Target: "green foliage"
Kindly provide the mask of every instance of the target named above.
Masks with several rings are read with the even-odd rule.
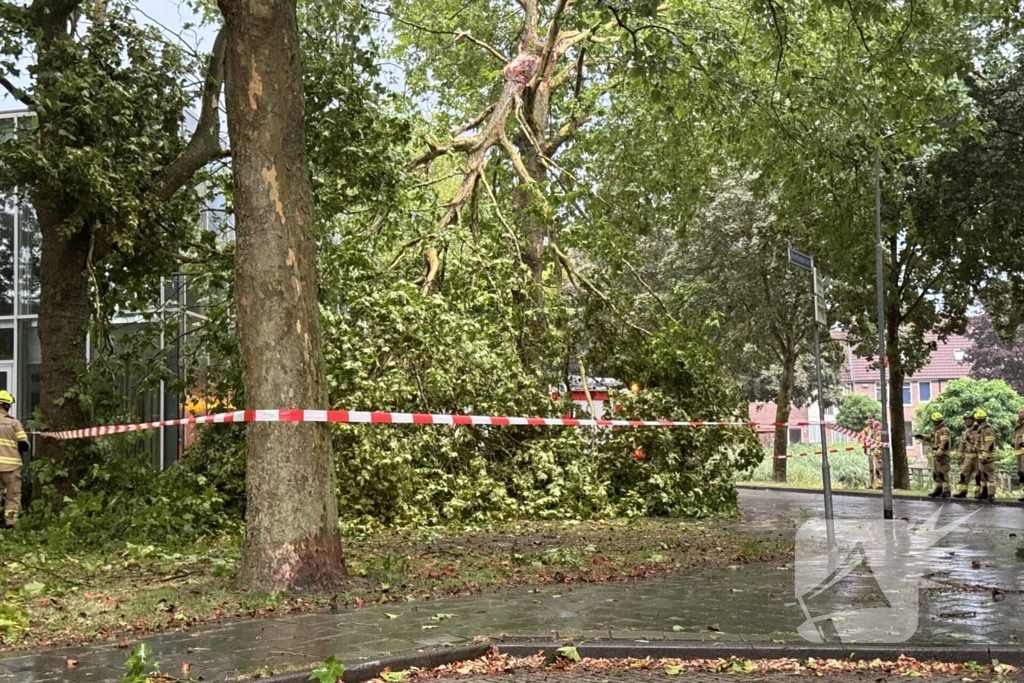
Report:
[[[332,655],[326,658],[323,663],[313,670],[308,680],[315,680],[321,683],[336,683],[341,680],[345,670],[344,663]]]
[[[550,401],[549,387],[563,383],[582,361],[590,374],[642,381],[646,389],[639,398],[622,397],[623,409],[641,417],[731,416],[739,406],[732,384],[722,378],[717,350],[707,340],[714,323],[708,316],[690,315],[685,291],[672,298],[683,314],[666,318],[653,300],[638,301],[636,283],[619,276],[621,253],[598,253],[584,269],[609,295],[586,289],[549,252],[542,284],[534,282],[519,250],[523,227],[507,195],[515,183],[511,167],[496,165],[489,176],[496,200],[481,186],[456,223],[435,234],[436,208],[448,202],[460,165],[446,156],[435,159],[427,177],[406,170],[408,134],[425,130],[375,86],[376,45],[357,36],[369,20],[362,9],[336,2],[303,9],[307,53],[310,156],[315,180],[320,297],[330,405],[344,409],[520,415],[560,415],[571,406]],[[619,514],[698,515],[735,510],[731,472],[761,455],[752,435],[744,430],[605,430],[357,425],[333,428],[340,513],[346,525],[363,527],[493,521],[528,516],[540,519]],[[429,58],[435,84],[459,74],[493,80],[501,70],[474,71],[466,65],[480,61],[472,50],[424,35],[413,47],[407,25],[399,22],[395,34],[411,65],[406,82],[415,90],[428,85],[419,69]],[[184,457],[189,469],[204,473],[220,492],[237,501],[245,475],[240,432],[205,432]],[[458,86],[460,96],[439,92],[441,106],[430,126],[446,130],[460,118],[450,107],[466,107],[493,93],[472,83]],[[420,254],[427,240],[440,251],[443,265],[430,295],[422,295]],[[527,190],[530,220],[554,204],[555,184],[539,183]],[[220,337],[212,366],[238,367],[228,331]],[[513,45],[519,41],[505,20],[473,35]],[[500,17],[495,7],[467,7],[458,20],[476,24]],[[567,231],[565,246],[587,263],[591,240]],[[220,393],[242,401],[242,386],[224,384]],[[424,10],[422,4],[398,4],[393,10]],[[642,447],[644,460],[629,457]]]
[[[8,644],[16,641],[21,633],[29,628],[29,613],[22,607],[19,594],[15,591],[9,591],[5,593],[4,599],[0,604],[0,643]]]
[[[1024,406],[1024,399],[1020,396],[1003,380],[979,380],[968,378],[962,378],[950,382],[942,393],[928,403],[918,409],[915,419],[915,430],[919,433],[931,433],[930,415],[934,412],[942,413],[956,440],[963,434],[963,414],[972,413],[978,408],[986,410],[988,422],[995,428],[997,435],[997,445],[1007,444],[1011,437],[1019,408]]]
[[[788,453],[791,457],[787,462],[787,482],[796,487],[818,488],[822,487],[821,456],[812,453],[820,448],[809,445],[789,445]],[[868,486],[868,466],[866,457],[862,450],[847,452],[829,453],[830,472],[833,484],[841,488],[863,488]],[[754,482],[772,482],[772,457],[770,452],[766,451],[763,459],[749,475],[739,478]],[[832,447],[844,447],[840,444]]]
[[[880,420],[882,416],[880,402],[868,396],[855,393],[848,393],[840,404],[836,417],[836,423],[842,427],[859,432],[866,428],[869,420],[873,418]]]
[[[573,646],[566,646],[557,649],[555,654],[568,661],[578,663],[582,661],[582,659],[578,652],[577,648]]]
[[[132,651],[131,656],[125,661],[124,665],[128,670],[120,683],[146,683],[150,680],[150,676],[158,673],[158,665],[152,658],[152,648],[145,642],[136,644]]]
[[[25,533],[42,533],[49,547],[69,549],[84,546],[101,549],[114,542],[157,543],[173,546],[203,538],[217,538],[238,530],[239,518],[228,512],[226,496],[215,488],[203,474],[198,474],[182,466],[173,466],[160,474],[136,456],[103,458],[93,464],[78,486],[74,497],[66,499],[63,507],[57,512],[41,500],[34,503],[22,526]],[[35,473],[46,489],[52,476],[41,462]]]

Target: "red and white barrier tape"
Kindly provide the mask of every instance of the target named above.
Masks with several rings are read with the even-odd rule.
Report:
[[[822,455],[822,450],[793,454],[788,454],[784,456],[772,456],[772,460],[781,460],[801,457],[818,456]],[[835,453],[856,451],[863,452],[863,446],[857,446],[859,447],[833,448],[828,450],[829,453]]]
[[[226,423],[270,422],[315,422],[361,424],[406,424],[454,426],[463,425],[577,427],[702,427],[707,426],[756,427],[759,423],[736,421],[607,420],[597,419],[485,416],[458,414],[436,414],[296,409],[270,409],[266,410],[247,410],[168,420],[119,425],[108,425],[75,430],[37,433],[42,436],[65,440],[119,434],[171,426]],[[827,428],[862,439],[859,434],[826,422]],[[795,427],[821,423],[788,423]]]

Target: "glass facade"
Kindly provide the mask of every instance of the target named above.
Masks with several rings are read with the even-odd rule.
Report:
[[[16,401],[13,411],[22,420],[28,419],[39,404],[39,384],[40,352],[36,318],[39,304],[39,270],[40,238],[34,212],[25,198],[14,193],[0,193],[0,384],[15,395]],[[35,117],[26,112],[0,114],[0,141],[35,129]]]
[[[41,353],[37,327],[40,298],[41,237],[34,211],[29,201],[17,192],[0,193],[0,387],[15,394],[14,414],[24,420],[29,419],[40,403],[40,379]],[[191,302],[202,298],[187,290],[185,278],[181,274],[164,280],[149,313],[165,323],[166,329],[179,331],[162,334],[152,350],[153,356],[166,358],[167,370],[178,376],[181,340],[193,317],[203,317],[186,309]],[[142,387],[141,377],[122,377],[115,388],[119,393],[124,420],[152,421],[173,419],[184,416],[183,397],[163,381],[159,387]],[[163,469],[180,458],[185,444],[185,429],[170,427],[146,432],[136,451],[140,457],[149,457],[155,467]],[[31,133],[35,128],[35,118],[29,111],[0,113],[0,141]],[[204,213],[202,228],[216,232],[221,241],[233,239],[233,222],[223,209],[223,197]],[[143,322],[141,316],[127,316],[114,321],[116,330],[109,341],[116,346],[117,340],[136,333]],[[94,357],[95,349],[90,341],[86,361]]]

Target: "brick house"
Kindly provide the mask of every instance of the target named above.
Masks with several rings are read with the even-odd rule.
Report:
[[[923,446],[913,440],[913,422],[917,409],[945,390],[949,382],[969,375],[971,366],[966,357],[972,342],[966,337],[953,334],[943,343],[933,334],[927,334],[926,339],[936,342],[937,347],[927,365],[905,381],[903,389],[904,416],[909,458],[921,465],[925,460]],[[868,361],[855,355],[846,341],[845,332],[833,331],[832,338],[844,346],[844,360],[840,378],[845,393],[853,392],[879,399],[879,374]],[[776,406],[774,402],[749,404],[748,413],[752,422],[758,423],[757,432],[762,442],[768,447],[774,439],[774,428],[769,425],[775,420]],[[817,426],[790,426],[787,432],[789,444],[820,444],[820,432]],[[790,422],[813,422],[819,419],[820,412],[816,403],[804,406],[791,406]],[[830,443],[840,443],[849,441],[848,437],[828,431],[826,440]],[[830,422],[835,420],[837,409],[829,406],[825,411],[824,419]]]
[[[922,445],[913,439],[913,422],[918,408],[943,392],[950,381],[968,376],[972,367],[966,356],[972,342],[967,337],[956,335],[950,336],[945,342],[939,341],[935,334],[927,334],[926,339],[937,344],[930,361],[926,366],[905,380],[903,387],[904,416],[908,455],[913,460],[924,462],[925,456]],[[878,369],[869,367],[868,361],[853,354],[852,350],[845,342],[845,335],[835,332],[832,337],[844,344],[845,357],[841,377],[845,391],[869,396],[877,400],[880,396],[879,383],[880,379]]]
[[[766,446],[771,446],[774,440],[774,426],[772,426],[776,416],[776,402],[754,403],[749,404],[748,412],[750,421],[756,423],[755,429],[761,442]],[[787,440],[789,444],[820,444],[820,427],[816,426],[787,426]],[[790,406],[789,422],[817,422],[819,415],[817,402],[802,406]],[[846,440],[833,432],[826,433],[827,444]],[[830,406],[825,412],[825,421],[834,421],[836,409]]]

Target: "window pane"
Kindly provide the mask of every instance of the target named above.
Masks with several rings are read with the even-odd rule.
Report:
[[[19,138],[24,138],[32,134],[36,131],[38,124],[36,117],[32,114],[27,116],[19,116],[17,119],[17,128]]]
[[[13,246],[16,206],[13,195],[5,194],[0,196],[0,315],[13,315]]]
[[[905,421],[905,438],[906,446],[911,448],[914,444],[913,431],[913,423],[909,421]]]
[[[789,431],[789,440],[790,444],[797,444],[801,443],[802,437],[802,429],[798,428],[791,428]]]
[[[902,392],[903,398],[903,404],[906,405],[910,404],[912,402],[911,395],[911,387],[910,383],[904,383]]]
[[[919,385],[919,397],[921,402],[923,402],[931,400],[931,389],[930,382],[920,382]]]
[[[7,321],[5,322],[0,322],[0,360],[14,360],[14,325],[13,321]]]
[[[39,373],[41,362],[41,351],[35,321],[29,320],[24,320],[19,322],[19,365],[18,376],[19,394],[17,398],[20,404],[18,412],[20,419],[29,419],[40,404],[40,380]]]
[[[0,121],[0,143],[1,143],[14,137],[15,118],[2,118]]]
[[[19,301],[20,315],[32,315],[38,313],[40,288],[39,280],[41,245],[41,239],[34,211],[28,201],[22,201],[20,206],[19,225]]]

